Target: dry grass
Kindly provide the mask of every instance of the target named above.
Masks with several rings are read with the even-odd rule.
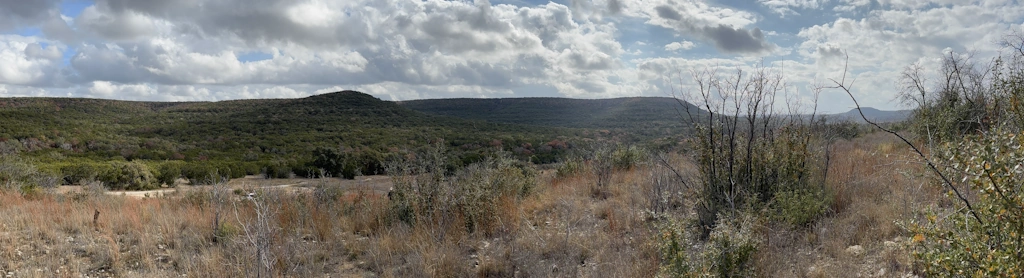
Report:
[[[48,192],[30,198],[16,192],[0,192],[0,271],[13,272],[15,277],[167,277],[171,276],[222,277],[254,275],[260,269],[270,270],[274,276],[391,277],[655,277],[660,260],[654,239],[656,217],[652,217],[653,202],[661,200],[670,215],[689,215],[693,194],[677,184],[667,188],[655,188],[659,181],[673,180],[675,175],[653,164],[614,173],[604,195],[594,197],[592,189],[597,177],[586,175],[557,180],[552,171],[541,171],[536,192],[523,199],[507,197],[492,201],[497,210],[496,221],[474,233],[467,232],[460,218],[413,226],[389,218],[389,199],[375,186],[307,185],[310,190],[263,190],[250,183],[245,191],[257,191],[257,201],[268,205],[272,215],[266,239],[273,262],[262,267],[256,257],[256,247],[245,240],[246,231],[255,221],[254,202],[232,192],[223,202],[213,202],[209,188],[199,188],[160,198],[132,199],[92,192]],[[931,184],[906,150],[885,135],[874,134],[836,144],[827,185],[835,198],[829,214],[809,227],[796,228],[774,223],[757,231],[764,240],[756,256],[758,274],[779,277],[847,277],[853,275],[893,277],[910,273],[910,261],[899,243],[906,236],[898,224],[941,199],[941,189]],[[220,228],[212,225],[217,207],[222,211]],[[854,244],[863,247],[863,253],[847,252]],[[689,170],[683,160],[677,168]],[[94,226],[94,211],[101,212]],[[655,191],[664,196],[651,198]],[[214,242],[215,232],[222,235]]]
[[[833,149],[835,154],[826,183],[834,198],[830,213],[809,228],[773,227],[766,232],[767,244],[762,250],[758,264],[761,271],[768,276],[811,277],[847,277],[857,275],[871,277],[900,277],[912,273],[912,265],[909,254],[902,248],[907,236],[899,224],[906,223],[926,207],[934,205],[943,198],[941,188],[933,183],[933,179],[923,176],[924,170],[920,162],[907,147],[890,136],[882,133],[874,133],[848,141],[837,142]],[[854,245],[863,248],[863,252],[856,252]]]

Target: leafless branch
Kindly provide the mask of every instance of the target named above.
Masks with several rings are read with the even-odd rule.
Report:
[[[924,160],[931,170],[939,176],[944,182],[966,206],[968,210],[977,221],[983,224],[984,222],[976,212],[971,204],[942,172],[938,170],[934,163],[917,148],[916,146],[903,136],[896,132],[886,128],[869,119],[865,116],[861,107],[851,92],[852,85],[855,80],[847,84],[846,81],[846,75],[848,72],[848,62],[849,56],[846,54],[846,62],[841,80],[829,79],[836,85],[829,88],[833,88],[843,90],[851,99],[854,103],[858,112],[864,121],[887,133],[889,133],[897,137],[907,145]]]

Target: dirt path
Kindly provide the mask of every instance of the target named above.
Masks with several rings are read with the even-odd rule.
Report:
[[[159,197],[169,193],[173,193],[177,191],[177,188],[171,188],[167,189],[154,190],[140,191],[110,191],[104,192],[108,195],[112,195],[129,197],[134,198]]]
[[[133,198],[160,197],[167,194],[172,194],[178,192],[179,190],[184,191],[191,190],[194,186],[180,186],[175,188],[160,189],[156,190],[136,191],[107,191],[106,194],[110,195],[130,197]],[[282,189],[302,186],[308,183],[304,181],[296,183],[275,185],[264,185],[252,187],[258,189]],[[228,189],[245,188],[243,187],[233,186]]]
[[[256,176],[249,176],[244,178],[234,179],[228,182],[227,186],[229,190],[258,188],[256,189],[287,189],[295,191],[304,190],[309,190],[307,186],[322,183],[340,186],[346,190],[370,190],[384,195],[391,186],[391,181],[389,177],[385,176],[362,176],[358,177],[354,180],[337,179],[335,178],[323,180],[319,179],[266,179]],[[186,191],[200,187],[185,184],[181,184],[173,188],[139,191],[110,191],[104,192],[108,195],[121,196],[138,199],[150,197],[159,197]],[[59,193],[63,193],[83,190],[82,186],[61,186],[58,190]]]

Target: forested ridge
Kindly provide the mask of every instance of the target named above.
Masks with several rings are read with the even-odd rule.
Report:
[[[66,168],[112,161],[142,161],[153,169],[172,162],[206,161],[214,170],[234,176],[255,174],[312,176],[325,165],[314,165],[315,158],[327,154],[340,161],[335,166],[348,169],[346,176],[357,174],[379,174],[389,158],[415,152],[419,148],[440,142],[453,148],[453,168],[480,160],[489,153],[499,150],[510,151],[520,159],[543,163],[555,162],[567,147],[565,141],[577,138],[611,137],[615,134],[594,132],[579,128],[547,127],[468,120],[422,113],[356,91],[344,91],[296,99],[264,99],[209,102],[144,102],[74,98],[0,98],[0,152],[28,158],[41,169],[65,175],[65,183],[74,183],[78,177],[69,177]],[[326,169],[330,174],[341,175],[342,169]],[[209,175],[208,171],[196,171],[195,175]]]

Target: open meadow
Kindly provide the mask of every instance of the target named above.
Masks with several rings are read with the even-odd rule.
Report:
[[[475,201],[441,192],[432,211],[415,211],[416,221],[402,221],[397,196],[387,197],[394,180],[401,183],[430,183],[429,177],[375,176],[342,181],[334,178],[285,180],[235,179],[223,184],[197,187],[179,186],[180,191],[139,198],[108,193],[96,184],[70,189],[39,189],[28,194],[14,190],[0,190],[0,270],[13,277],[228,277],[232,276],[347,277],[646,277],[657,275],[663,260],[668,223],[693,226],[697,193],[678,179],[696,171],[692,162],[680,156],[673,156],[667,166],[646,156],[614,170],[604,188],[597,188],[598,178],[589,163],[576,172],[559,174],[557,169],[535,170],[511,182],[495,174],[508,169],[499,163],[493,167],[469,170],[448,181],[443,190],[459,190],[459,183],[533,187],[526,193],[501,191],[475,193],[496,197]],[[919,210],[945,205],[942,188],[930,181],[922,166],[903,145],[887,134],[875,133],[836,142],[826,186],[829,200],[828,210],[811,224],[799,226],[780,221],[778,212],[766,207],[745,210],[731,241],[755,243],[748,267],[762,275],[780,277],[912,277],[911,236],[903,226],[920,216]],[[691,250],[711,248],[706,242],[686,241]],[[288,188],[272,187],[279,184],[300,184]]]

